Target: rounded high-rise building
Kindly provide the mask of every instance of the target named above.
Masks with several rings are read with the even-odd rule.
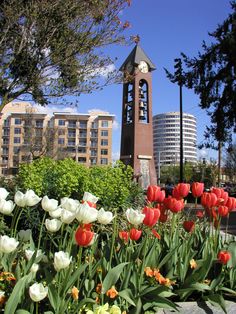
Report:
[[[180,112],[167,112],[169,113],[158,114],[153,117],[153,129],[154,151],[154,156],[155,160],[156,168],[158,167],[158,161],[162,164],[174,164],[179,163],[180,157]],[[197,156],[196,141],[197,137],[196,132],[196,119],[192,114],[183,113],[183,162],[197,162]]]

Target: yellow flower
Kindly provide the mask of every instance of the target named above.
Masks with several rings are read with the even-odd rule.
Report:
[[[197,268],[197,264],[195,260],[193,259],[190,260],[190,265],[191,269],[196,269]]]
[[[121,314],[121,311],[119,307],[115,305],[113,305],[110,310],[110,314]]]
[[[97,307],[94,312],[94,314],[109,314],[109,305],[107,302],[105,305]]]

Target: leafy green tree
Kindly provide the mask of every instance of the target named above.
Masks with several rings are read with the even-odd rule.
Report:
[[[236,132],[236,57],[236,2],[232,0],[231,4],[232,8],[232,12],[225,20],[215,31],[209,34],[213,39],[213,43],[207,45],[204,41],[202,46],[203,52],[199,52],[197,56],[193,58],[188,57],[183,53],[181,54],[187,71],[181,73],[182,81],[188,88],[194,89],[195,93],[199,95],[200,99],[200,108],[206,110],[211,119],[211,125],[206,127],[205,138],[205,146],[210,147],[215,147],[214,139],[221,143],[231,142],[232,132]],[[176,75],[171,75],[167,74],[171,81],[177,79]]]
[[[65,0],[2,0],[0,10],[0,109],[9,102],[21,96],[27,97],[43,105],[49,103],[50,99],[72,94],[77,95],[88,92],[110,82],[113,76],[108,76],[106,81],[100,81],[101,75],[112,63],[111,59],[103,54],[103,48],[110,44],[119,43],[125,39],[122,35],[123,30],[129,26],[128,22],[121,23],[118,15],[131,2],[127,0]]]

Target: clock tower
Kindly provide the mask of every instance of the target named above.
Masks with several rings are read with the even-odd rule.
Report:
[[[152,115],[152,76],[151,72],[155,70],[155,66],[137,43],[136,45],[122,65],[120,69],[124,75],[123,93],[122,112],[122,122],[121,143],[120,160],[126,164],[132,166],[134,173],[134,177],[145,190],[149,184],[157,184],[153,152],[153,138]]]

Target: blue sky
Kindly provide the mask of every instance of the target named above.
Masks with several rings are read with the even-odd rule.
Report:
[[[167,79],[163,67],[173,71],[174,58],[181,56],[179,52],[183,52],[189,56],[196,56],[201,47],[202,41],[211,42],[207,32],[214,31],[218,25],[226,18],[231,11],[229,0],[133,0],[131,6],[120,15],[122,21],[128,20],[132,26],[125,33],[127,36],[139,34],[141,38],[140,44],[157,68],[153,73],[153,114],[179,110],[179,93],[178,86],[171,83]],[[96,92],[90,95],[82,95],[79,99],[79,112],[86,112],[95,108],[110,112],[116,116],[116,126],[113,133],[113,153],[118,156],[120,147],[120,134],[122,91],[122,84],[105,87],[103,91]],[[198,108],[198,99],[192,90],[183,89],[183,111],[195,115],[197,119],[198,139],[199,144],[203,139],[203,134],[206,124],[210,123],[205,111]],[[118,58],[115,65],[118,69],[133,48],[133,46],[113,46],[108,49],[110,56]],[[208,151],[208,157],[212,156],[216,157],[215,151]]]

